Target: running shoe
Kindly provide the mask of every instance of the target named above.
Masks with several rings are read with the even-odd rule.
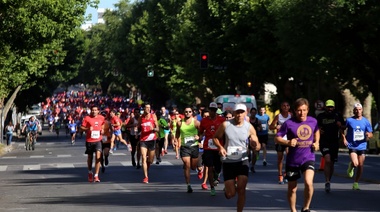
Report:
[[[148,177],[146,177],[143,179],[143,183],[149,183]]]
[[[284,184],[283,176],[281,175],[279,175],[278,178],[278,183],[280,184]]]
[[[360,190],[359,186],[357,182],[354,182],[354,183],[352,187],[353,190]]]
[[[213,175],[214,181],[213,182],[214,186],[216,186],[220,183],[220,179],[219,176],[220,178],[220,173],[218,173],[214,171]]]
[[[105,157],[105,166],[108,166],[109,162],[108,157]]]
[[[157,159],[156,162],[157,165],[160,163]]]
[[[263,166],[267,166],[267,163],[265,159],[263,161]]]
[[[166,150],[163,151],[165,152],[163,153],[168,154],[168,151]]]
[[[330,183],[325,183],[325,192],[328,193],[330,192],[331,188],[330,187]]]
[[[348,177],[351,177],[349,178],[353,177],[354,173],[354,167],[352,166],[352,162],[349,162],[347,172]]]
[[[161,156],[164,156],[165,152],[164,153],[164,149],[162,149],[161,154]]]
[[[108,151],[110,152],[108,153],[113,154],[113,150],[112,149]]]
[[[137,164],[136,169],[140,169],[141,167],[141,165],[139,164]]]
[[[202,183],[201,188],[202,186],[202,190],[208,190],[208,187],[206,183]]]
[[[202,179],[203,177],[203,169],[199,171],[198,169],[198,179]]]
[[[255,173],[256,172],[254,167],[252,166],[250,170],[251,170],[252,173]]]
[[[94,178],[93,180],[93,173],[91,172],[92,173],[88,173],[88,180],[89,182],[93,182]]]
[[[210,194],[211,196],[215,196],[216,194],[215,188],[211,188]]]
[[[94,178],[94,182],[100,182],[100,180],[98,176],[95,176]]]
[[[310,212],[310,209],[303,209],[302,207],[301,212]]]
[[[187,188],[187,193],[192,193],[193,191],[192,187],[190,186],[192,185],[188,185]]]
[[[214,186],[218,186],[218,185],[220,181],[220,179],[215,179],[217,180],[214,180],[213,184]]]

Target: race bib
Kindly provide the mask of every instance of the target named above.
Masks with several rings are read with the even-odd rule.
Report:
[[[243,147],[237,146],[229,146],[227,149],[227,157],[230,161],[231,160],[241,161],[243,157],[243,152],[246,152],[244,151],[243,151]]]
[[[261,124],[263,132],[264,131],[268,130],[267,129],[267,124]]]
[[[365,139],[365,136],[363,131],[361,130],[355,130],[354,133],[354,141],[360,141]]]
[[[92,139],[96,139],[100,138],[100,131],[91,131],[91,137]]]
[[[75,132],[76,131],[76,127],[74,126],[73,126],[69,129],[71,129],[71,132]]]
[[[194,136],[188,136],[190,137],[185,137],[184,140],[184,142],[186,146],[191,146],[195,143],[195,139]]]
[[[211,149],[217,149],[217,146],[214,144],[213,139],[209,139],[208,142],[208,148]]]

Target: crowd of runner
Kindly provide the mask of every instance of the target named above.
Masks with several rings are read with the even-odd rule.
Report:
[[[149,183],[151,179],[149,169],[154,160],[159,164],[162,156],[168,153],[168,147],[172,147],[176,158],[182,160],[184,177],[188,194],[193,192],[190,175],[191,170],[198,171],[198,178],[202,180],[201,189],[210,190],[211,197],[216,195],[215,187],[220,181],[222,174],[224,182],[224,193],[227,199],[237,196],[237,211],[242,211],[245,203],[245,190],[250,169],[253,174],[259,151],[263,150],[263,166],[267,166],[266,155],[266,145],[268,141],[268,130],[276,130],[275,140],[278,157],[277,163],[279,184],[288,183],[288,199],[291,211],[296,211],[296,201],[297,181],[303,174],[304,180],[304,192],[305,198],[302,211],[310,211],[310,205],[314,190],[313,186],[315,159],[315,152],[320,150],[327,163],[325,174],[326,178],[325,191],[330,193],[334,162],[336,161],[340,140],[348,147],[351,160],[347,172],[348,176],[352,177],[357,169],[353,190],[359,190],[358,182],[362,174],[366,145],[366,139],[372,137],[372,129],[368,121],[362,115],[362,104],[356,103],[353,111],[354,115],[345,122],[340,114],[335,111],[335,103],[331,100],[326,101],[326,112],[315,118],[308,116],[309,102],[302,98],[297,100],[291,113],[289,102],[282,102],[280,113],[272,121],[265,113],[265,107],[260,107],[257,115],[257,108],[252,108],[248,111],[246,105],[237,103],[232,111],[222,111],[222,105],[212,102],[207,106],[199,104],[197,108],[189,106],[180,112],[175,106],[169,110],[165,107],[154,108],[147,102],[140,105],[126,98],[102,96],[98,93],[75,93],[56,95],[42,103],[43,113],[43,120],[55,129],[65,126],[66,132],[71,134],[71,141],[74,145],[76,133],[86,133],[86,148],[89,182],[100,182],[99,172],[104,172],[109,162],[108,158],[118,147],[121,142],[131,151],[131,162],[134,167],[143,170],[142,183]],[[283,171],[283,156],[286,155],[285,171]],[[92,169],[95,154],[95,170]]]

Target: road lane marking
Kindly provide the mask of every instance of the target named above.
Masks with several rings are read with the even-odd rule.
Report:
[[[30,156],[30,158],[44,158],[46,156],[42,155],[34,155]]]
[[[23,171],[34,170],[40,170],[41,168],[41,166],[39,165],[24,165],[23,167]]]
[[[6,171],[7,167],[8,166],[0,166],[0,171]]]
[[[67,154],[65,155],[57,155],[58,158],[62,158],[71,157],[73,155]]]
[[[59,168],[75,168],[74,165],[75,164],[69,163],[57,163],[59,164],[55,164],[52,166]]]

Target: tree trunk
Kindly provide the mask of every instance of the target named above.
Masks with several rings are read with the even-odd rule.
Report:
[[[5,105],[4,104],[4,100],[3,98],[0,102],[1,107],[2,106],[4,105],[5,106],[0,109],[0,117],[1,121],[0,123],[1,131],[0,129],[1,135],[1,143],[3,143],[3,136],[4,124],[5,118],[9,111],[16,97],[18,92],[20,91],[21,87],[21,85],[19,85],[15,90],[11,96],[8,100]]]
[[[343,114],[344,118],[347,118],[353,116],[353,112],[354,104],[358,102],[360,102],[363,106],[363,116],[365,117],[372,123],[371,117],[371,113],[372,101],[373,97],[371,93],[369,93],[367,97],[362,102],[360,101],[354,96],[352,94],[349,89],[345,89],[342,93],[345,103],[345,109]]]

